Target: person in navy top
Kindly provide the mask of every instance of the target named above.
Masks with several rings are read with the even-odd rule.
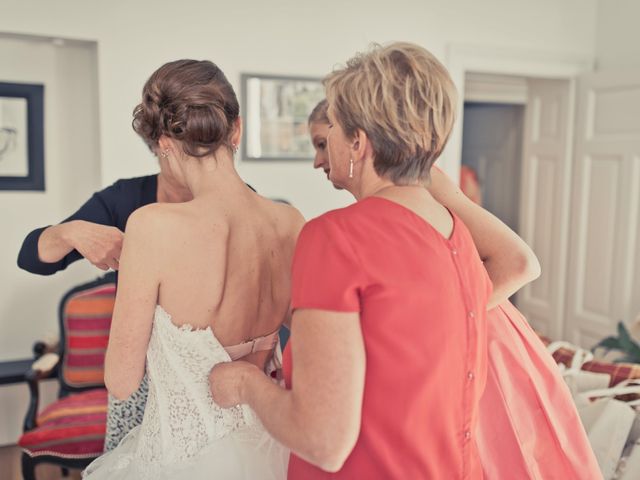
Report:
[[[118,180],[112,185],[96,193],[74,213],[58,225],[37,228],[28,234],[24,240],[18,256],[18,267],[34,274],[50,275],[65,269],[72,263],[84,257],[103,271],[109,268],[117,270],[123,235],[128,217],[135,210],[145,205],[159,201],[160,196],[170,197],[175,201],[188,201],[190,197],[178,187],[169,184],[164,188],[173,192],[160,192],[158,187],[164,182],[158,180],[161,174],[128,179]]]

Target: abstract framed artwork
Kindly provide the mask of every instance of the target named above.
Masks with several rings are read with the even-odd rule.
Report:
[[[264,75],[256,74],[242,74],[242,99],[244,124],[243,147],[243,158],[250,161],[273,160],[309,160],[314,158],[313,147],[309,139],[308,116],[317,103],[324,98],[325,93],[321,80],[317,78]]]
[[[45,191],[44,163],[44,85],[9,83],[0,83],[0,190],[22,190]]]

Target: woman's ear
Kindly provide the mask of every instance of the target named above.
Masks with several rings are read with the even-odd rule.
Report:
[[[369,142],[367,134],[362,130],[358,129],[353,140],[352,147],[352,158],[356,161],[362,160],[366,156],[369,149]]]
[[[171,140],[166,136],[162,134],[158,140],[157,154],[160,155],[164,153],[166,154],[167,153],[171,150],[173,146]]]
[[[243,124],[242,119],[243,118],[239,117],[235,120],[234,130],[231,136],[231,142],[236,148],[239,147],[241,141],[243,130]]]

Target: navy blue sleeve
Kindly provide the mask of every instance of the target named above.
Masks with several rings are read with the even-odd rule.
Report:
[[[113,185],[95,194],[77,211],[61,223],[77,220],[81,220],[104,225],[120,227],[116,223],[117,219],[116,212],[119,200],[122,194],[121,180]],[[38,253],[38,244],[40,236],[47,227],[42,227],[34,230],[27,235],[19,252],[17,261],[18,267],[34,274],[51,275],[66,268],[69,264],[83,258],[77,250],[72,251],[59,261],[54,263],[47,263],[40,260]]]

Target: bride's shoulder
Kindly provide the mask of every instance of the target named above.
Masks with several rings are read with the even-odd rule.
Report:
[[[142,207],[134,211],[130,216],[127,222],[125,232],[125,236],[134,236],[139,239],[162,238],[164,233],[180,231],[184,228],[183,224],[185,220],[184,212],[180,211],[179,204],[159,203],[154,203]]]
[[[297,237],[297,235],[305,223],[305,218],[299,210],[290,204],[282,202],[271,202],[274,219],[279,226],[284,227],[286,236],[292,234]]]
[[[164,225],[168,221],[175,220],[180,216],[174,207],[177,205],[166,203],[152,203],[139,208],[132,213],[129,217],[126,227],[128,229],[131,227],[142,225],[147,227],[151,227],[155,225]]]

